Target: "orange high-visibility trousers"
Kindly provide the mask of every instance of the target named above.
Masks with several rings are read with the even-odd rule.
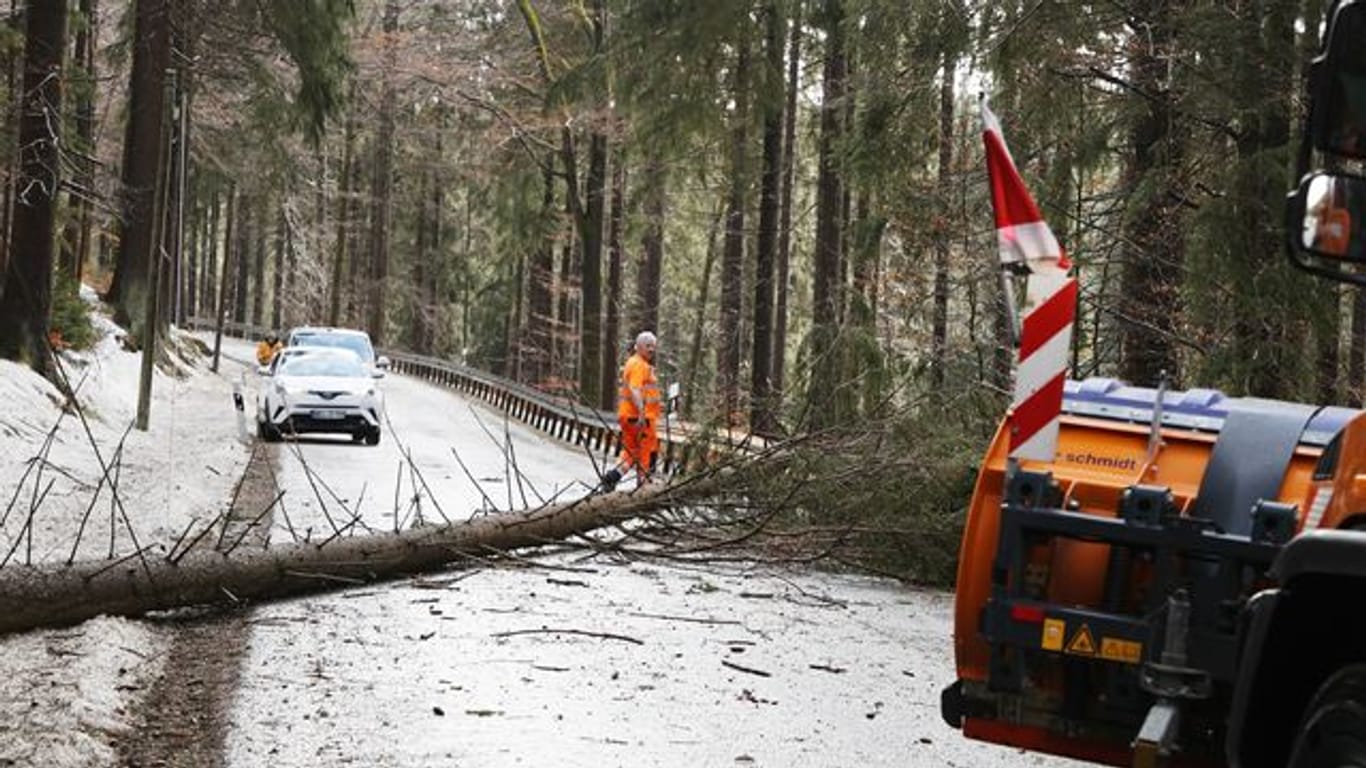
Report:
[[[644,426],[638,425],[633,419],[621,418],[622,445],[621,462],[626,470],[634,467],[640,477],[648,476],[652,468],[654,459],[659,449],[659,443],[655,422],[647,420]]]

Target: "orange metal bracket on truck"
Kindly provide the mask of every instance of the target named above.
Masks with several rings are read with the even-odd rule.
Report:
[[[1169,487],[1183,513],[1188,511],[1200,488],[1217,433],[1168,428],[1161,430],[1161,444],[1150,466],[1146,463],[1151,426],[1075,415],[1063,415],[1055,462],[1023,462],[1021,468],[1050,471],[1063,489],[1065,509],[1114,518],[1122,491],[1136,483]],[[961,546],[956,592],[954,642],[959,680],[986,682],[991,649],[980,634],[980,614],[990,595],[992,570],[999,536],[999,516],[1009,440],[1009,416],[992,441],[979,472]],[[1044,600],[1051,604],[1099,607],[1110,548],[1105,544],[1071,540],[1056,540],[1047,556],[1047,590]],[[1127,752],[1103,743],[1084,744],[1038,728],[971,719],[963,724],[966,736],[1123,765]],[[1311,478],[1322,449],[1301,444],[1294,452],[1277,497],[1306,511],[1318,492]],[[1330,525],[1342,516],[1348,499],[1334,498],[1319,524]]]

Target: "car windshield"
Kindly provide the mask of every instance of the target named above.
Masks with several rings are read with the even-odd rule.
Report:
[[[353,354],[320,352],[295,354],[283,360],[277,375],[320,377],[363,377],[367,375],[360,360]]]
[[[291,337],[291,346],[331,347],[345,349],[352,351],[364,362],[371,362],[374,358],[373,350],[367,337],[361,334],[349,333],[332,333],[320,331],[307,331],[296,333]]]

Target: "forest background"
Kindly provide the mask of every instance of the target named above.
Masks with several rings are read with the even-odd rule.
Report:
[[[1012,357],[978,122],[979,94],[989,93],[1017,163],[1074,264],[1081,285],[1070,375],[1115,376],[1143,386],[1216,387],[1228,393],[1360,405],[1366,380],[1366,306],[1360,291],[1303,277],[1283,257],[1281,214],[1304,108],[1301,83],[1318,39],[1323,0],[932,0],[292,0],[12,0],[1,32],[0,353],[50,374],[51,349],[88,339],[77,282],[96,285],[136,342],[153,326],[216,315],[278,329],[312,322],[366,328],[378,344],[461,361],[582,402],[611,407],[617,370],[638,330],[659,333],[661,379],[682,384],[684,415],[698,422],[771,436],[805,435],[809,449],[770,489],[808,530],[862,540],[860,561],[918,579],[946,581],[976,463],[1008,399]]]

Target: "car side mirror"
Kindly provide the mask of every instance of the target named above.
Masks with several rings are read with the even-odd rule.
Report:
[[[1343,157],[1366,159],[1366,44],[1366,3],[1344,0],[1337,7],[1329,21],[1322,53],[1312,62],[1310,132],[1314,148],[1322,152]]]
[[[391,366],[391,360],[386,356],[380,355],[376,361],[376,367],[381,370],[388,370]]]
[[[375,379],[380,379],[385,378],[386,374],[385,371],[377,368],[371,371],[371,377]]]

